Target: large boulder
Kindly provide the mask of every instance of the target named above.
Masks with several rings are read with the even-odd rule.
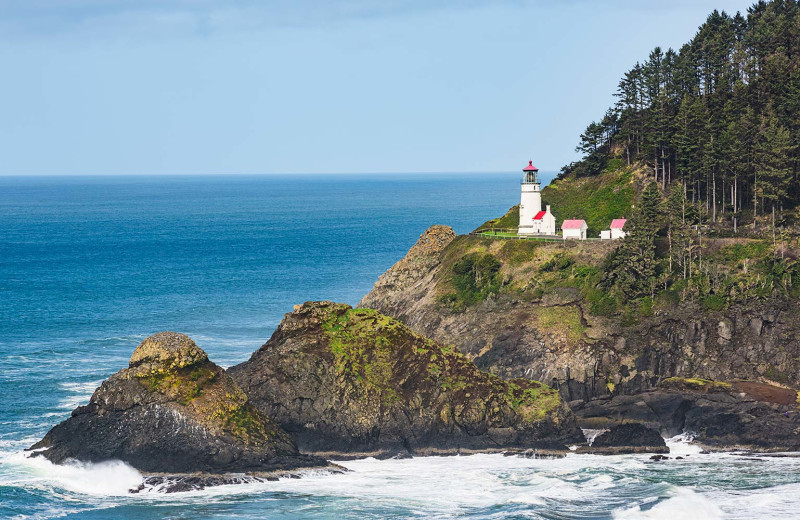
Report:
[[[591,445],[591,451],[597,453],[614,454],[648,452],[653,453],[668,453],[669,449],[658,431],[647,427],[639,423],[624,423],[613,427],[609,430],[595,437]]]
[[[31,449],[55,463],[62,463],[71,459],[94,462],[112,459],[122,460],[143,472],[178,473],[202,472],[206,473],[249,472],[259,473],[327,465],[323,459],[300,455],[292,439],[277,425],[249,403],[246,395],[221,368],[209,360],[206,354],[188,336],[172,332],[162,332],[149,337],[137,347],[130,359],[129,367],[114,374],[94,392],[88,405],[76,408],[69,419],[57,425]]]
[[[468,359],[452,347],[440,345],[416,333],[400,322],[368,309],[354,309],[347,305],[328,302],[308,302],[287,315],[269,341],[246,362],[229,369],[229,373],[248,395],[255,406],[291,434],[303,451],[332,456],[390,456],[399,453],[427,454],[536,448],[564,449],[566,443],[581,442],[583,438],[573,416],[556,391],[538,382],[521,379],[506,381],[497,376],[482,372]]]

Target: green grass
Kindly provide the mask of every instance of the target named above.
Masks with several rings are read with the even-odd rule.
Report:
[[[526,422],[536,422],[540,421],[560,407],[562,402],[558,391],[536,381],[526,381],[528,387],[524,389],[513,381],[508,381],[508,396],[512,409],[523,418]]]
[[[519,225],[519,204],[510,208],[506,214],[501,217],[489,220],[476,229],[476,231],[493,228],[510,229],[516,229]]]
[[[519,236],[517,233],[507,232],[493,232],[485,231],[487,232],[483,232],[479,233],[483,236],[492,237],[506,237],[508,238],[513,237],[515,238]]]
[[[549,331],[557,331],[563,333],[567,339],[573,342],[579,341],[583,336],[586,329],[582,322],[580,311],[577,307],[571,306],[561,306],[557,307],[541,307],[537,308],[535,316],[538,325],[542,328]]]
[[[733,263],[747,259],[762,258],[768,255],[771,246],[768,241],[760,240],[753,240],[743,243],[739,243],[721,248],[714,256],[715,260],[728,263]]]
[[[552,205],[552,211],[558,222],[573,218],[586,220],[588,228],[588,236],[596,237],[601,230],[608,229],[612,219],[630,217],[636,193],[632,172],[626,168],[607,172],[598,176],[575,178],[569,177],[554,181],[542,190],[543,205]]]
[[[672,377],[663,380],[660,385],[667,386],[682,386],[698,390],[706,390],[710,389],[725,390],[731,389],[732,385],[728,383],[699,378],[692,378]]]

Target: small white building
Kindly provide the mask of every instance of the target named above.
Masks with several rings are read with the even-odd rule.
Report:
[[[624,231],[624,227],[627,221],[628,220],[624,219],[614,219],[611,224],[610,229],[610,239],[620,239],[625,237],[627,233]]]
[[[611,238],[611,231],[609,230],[601,230],[600,235],[600,239],[603,240],[610,240]]]
[[[562,235],[564,240],[569,239],[586,240],[588,227],[585,221],[585,220],[571,219],[563,221],[561,228],[562,230]]]
[[[539,211],[533,218],[533,227],[534,233],[549,235],[556,235],[556,220],[551,211],[551,206],[547,205],[545,211]]]

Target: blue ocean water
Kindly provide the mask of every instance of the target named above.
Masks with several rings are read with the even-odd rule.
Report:
[[[164,329],[188,333],[218,363],[226,367],[244,360],[267,339],[284,314],[299,302],[326,299],[355,304],[370,288],[379,275],[400,258],[430,224],[447,224],[463,234],[519,201],[518,173],[406,175],[0,178],[0,518],[174,519],[293,518],[754,518],[754,510],[784,519],[800,512],[800,464],[794,459],[763,459],[757,464],[735,455],[703,455],[677,439],[673,445],[693,456],[680,466],[651,464],[645,456],[604,457],[572,456],[560,461],[538,461],[492,456],[411,459],[407,461],[357,461],[346,463],[353,471],[345,476],[312,475],[300,480],[217,488],[175,496],[152,493],[138,496],[125,493],[141,479],[135,470],[118,462],[57,467],[39,459],[27,459],[21,452],[88,398],[99,382],[126,365],[131,352],[145,336]]]

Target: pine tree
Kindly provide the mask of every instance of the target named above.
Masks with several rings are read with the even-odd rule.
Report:
[[[755,192],[756,198],[764,201],[764,205],[774,211],[777,205],[779,208],[787,196],[792,177],[791,156],[793,149],[792,140],[788,130],[779,123],[772,107],[768,107],[767,111],[762,117],[757,136],[755,153],[756,173],[757,182]]]
[[[651,182],[644,190],[639,206],[627,225],[627,234],[618,247],[607,258],[601,285],[607,289],[616,291],[625,299],[634,299],[647,294],[653,295],[656,283],[656,256],[655,237],[660,228],[661,214],[661,197],[658,186],[655,182]]]

